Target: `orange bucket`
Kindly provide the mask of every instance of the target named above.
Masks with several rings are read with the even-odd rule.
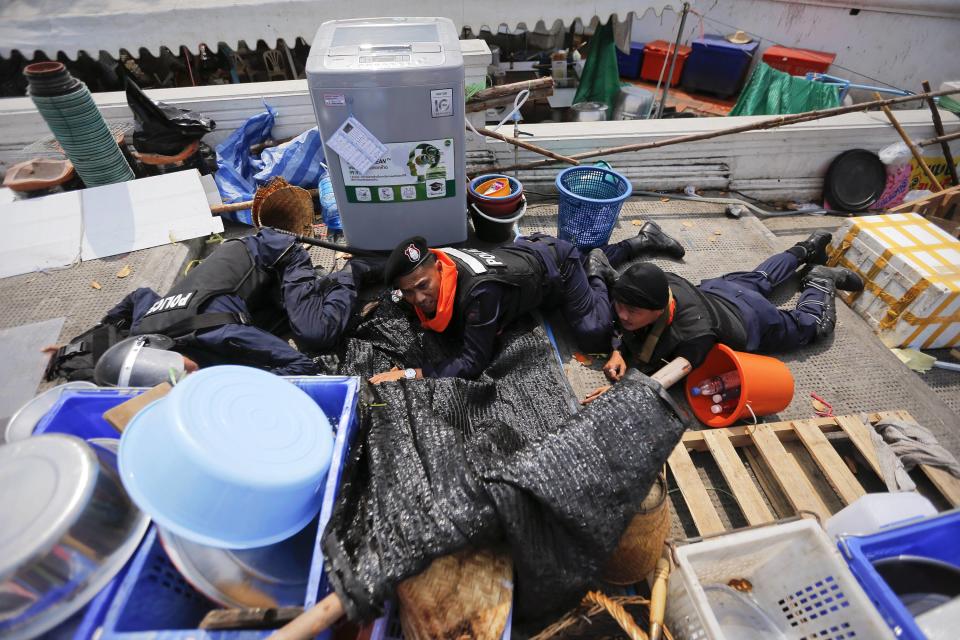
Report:
[[[772,414],[785,409],[792,400],[794,392],[794,379],[789,369],[783,362],[771,357],[735,351],[722,344],[717,344],[711,351],[702,365],[688,374],[685,387],[687,400],[698,419],[707,426],[718,428],[730,426],[738,420]],[[731,410],[717,414],[711,412],[712,401],[711,397],[695,396],[690,391],[706,380],[735,369],[738,373],[741,383],[739,399],[736,406]]]

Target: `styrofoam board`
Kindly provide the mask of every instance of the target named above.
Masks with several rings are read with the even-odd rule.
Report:
[[[208,199],[197,171],[190,170],[0,205],[0,219],[4,220],[5,228],[0,241],[0,277],[4,277],[69,265],[80,259],[91,260],[181,241],[223,231],[222,219],[210,213]]]

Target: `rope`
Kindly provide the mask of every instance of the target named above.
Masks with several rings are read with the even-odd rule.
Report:
[[[619,603],[615,602],[605,595],[596,591],[591,591],[586,594],[583,601],[584,604],[595,604],[604,608],[607,612],[619,625],[632,640],[649,640],[649,636],[638,626],[632,617]]]

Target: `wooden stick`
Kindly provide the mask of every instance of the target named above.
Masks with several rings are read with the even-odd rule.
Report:
[[[250,200],[251,201],[246,201],[219,205],[211,206],[210,209],[212,214],[219,215],[251,208],[254,201]],[[316,188],[308,190],[313,197],[317,197],[320,191]]]
[[[946,141],[941,140],[940,144],[954,185],[960,185],[960,181],[950,148]],[[938,136],[944,136],[944,131],[942,121],[938,110],[933,98],[927,96],[926,101],[931,111],[934,127]],[[931,93],[931,88],[929,81],[925,80],[921,83],[925,93]]]
[[[331,593],[315,605],[269,636],[267,640],[310,640],[336,623],[345,613],[342,603],[336,593]]]
[[[487,99],[482,101],[473,101],[466,104],[465,111],[468,113],[480,112],[488,109],[507,105],[512,106],[515,101],[515,95],[509,95],[507,96]],[[539,89],[530,92],[528,100],[544,99],[553,95],[552,89],[547,90]]]
[[[667,593],[667,582],[670,571],[670,560],[662,556],[657,562],[654,572],[654,577],[653,586],[651,590],[649,625],[649,634],[650,640],[659,640],[661,636],[664,616]]]
[[[479,91],[467,103],[468,106],[475,102],[480,102],[491,99],[506,97],[513,97],[523,90],[528,90],[532,93],[539,90],[548,90],[552,91],[555,85],[554,81],[552,77],[545,77],[533,80],[501,85]]]
[[[499,140],[515,146],[529,150],[553,159],[575,165],[581,164],[575,159],[565,156],[556,153],[538,146],[520,140],[516,138],[505,136],[497,132],[484,128],[478,128],[477,132],[484,136]]]
[[[953,133],[926,139],[914,143],[919,147],[923,147],[935,144],[947,142],[958,139],[960,139],[960,131],[958,131]]]
[[[903,103],[931,97],[960,94],[960,89],[952,89],[930,93],[900,97],[790,115],[783,115],[753,123],[732,127],[718,131],[690,134],[651,142],[626,145],[574,154],[568,157],[579,160],[603,156],[638,151],[715,138],[736,133],[770,129],[864,110],[868,108]],[[499,168],[500,172],[515,169],[530,169],[552,164],[552,160],[542,160]]]
[[[942,190],[939,182],[930,169],[923,158],[918,147],[914,144],[893,114],[889,107],[885,105],[880,106],[886,116],[910,150],[915,160],[917,161],[930,183],[930,191],[937,192]],[[880,100],[880,94],[876,91],[874,95],[877,100]]]

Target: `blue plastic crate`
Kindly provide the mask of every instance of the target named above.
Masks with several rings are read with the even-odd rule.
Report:
[[[616,52],[619,74],[623,78],[635,79],[639,77],[642,64],[644,48],[645,44],[632,42],[630,54],[624,54],[618,48]]]
[[[98,438],[120,438],[118,431],[101,416],[104,412],[144,392],[142,388],[104,388],[100,389],[90,389],[68,390],[64,392],[54,405],[37,424],[33,434],[52,433],[61,433],[77,436],[85,439]]]
[[[186,582],[168,559],[157,537],[156,530],[152,528],[131,563],[128,573],[121,583],[104,621],[101,640],[180,639],[239,640],[266,638],[270,631],[245,630],[201,632],[196,628],[204,616],[216,606]],[[312,397],[325,413],[337,433],[321,511],[317,537],[304,602],[308,608],[329,591],[324,574],[320,539],[330,517],[346,459],[356,431],[356,405],[358,400],[359,378],[338,376],[306,376],[287,378]]]
[[[945,514],[866,536],[843,536],[838,545],[852,572],[887,623],[899,638],[910,640],[925,640],[925,636],[915,622],[911,614],[873,567],[873,561],[900,555],[913,555],[943,561],[960,567],[960,509]]]
[[[684,68],[681,83],[685,91],[706,92],[726,98],[737,94],[741,88],[759,43],[755,41],[747,44],[735,44],[718,35],[707,35],[692,42],[692,50]]]

